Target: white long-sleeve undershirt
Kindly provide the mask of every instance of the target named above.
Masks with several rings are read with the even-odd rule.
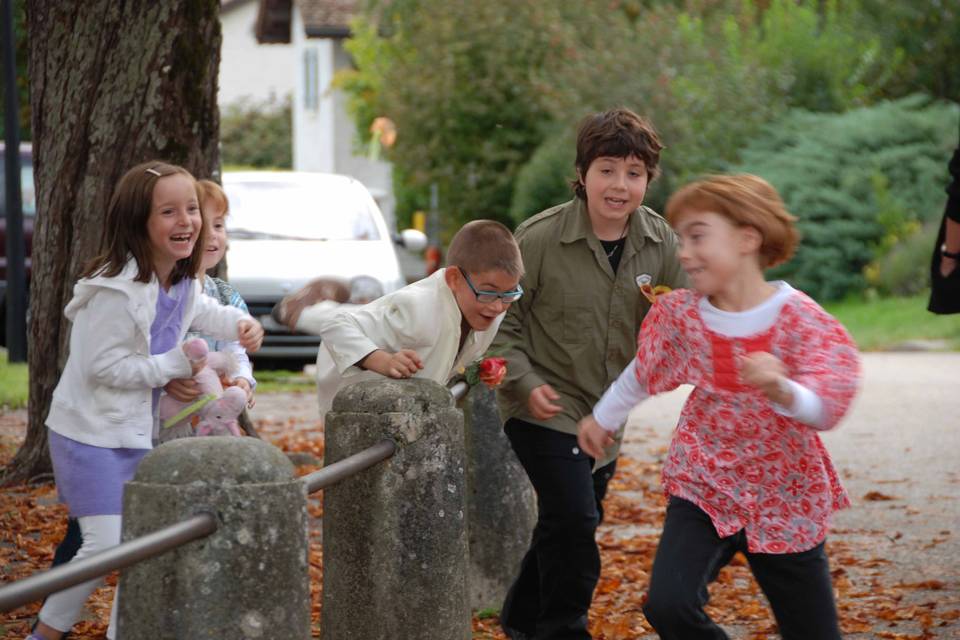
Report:
[[[713,332],[732,338],[749,336],[768,330],[776,321],[782,306],[795,291],[787,282],[778,281],[771,283],[778,288],[776,293],[758,306],[742,312],[723,311],[712,305],[705,296],[701,299],[699,310],[705,324]],[[593,410],[593,417],[602,428],[614,433],[623,426],[630,411],[649,396],[636,376],[636,357],[608,389]],[[788,380],[794,400],[789,408],[773,403],[773,409],[782,415],[790,417],[816,428],[822,428],[824,420],[823,401],[815,392],[793,380]]]

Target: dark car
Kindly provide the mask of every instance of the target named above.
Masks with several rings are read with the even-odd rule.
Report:
[[[22,206],[23,216],[23,231],[25,243],[25,260],[26,274],[28,282],[30,277],[32,244],[36,207],[32,157],[32,144],[23,142],[20,146],[21,180]],[[6,212],[5,155],[5,144],[0,141],[0,345],[6,346],[6,291],[7,287],[6,228],[7,219]]]

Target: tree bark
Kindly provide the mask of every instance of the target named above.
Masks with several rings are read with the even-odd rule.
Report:
[[[27,4],[34,166],[37,195],[37,224],[34,236],[28,355],[30,377],[27,439],[0,478],[1,484],[17,484],[50,473],[45,422],[53,392],[67,359],[70,324],[62,314],[84,264],[99,251],[108,202],[115,182],[134,164],[155,158],[184,166],[199,178],[219,176],[219,118],[216,99],[221,37],[218,0],[90,0],[83,2],[32,0]]]

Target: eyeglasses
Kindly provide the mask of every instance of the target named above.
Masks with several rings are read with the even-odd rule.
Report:
[[[516,289],[505,292],[477,290],[463,268],[458,267],[458,269],[465,279],[469,287],[474,294],[478,302],[485,304],[493,303],[499,300],[506,304],[514,302],[520,299],[523,293],[522,287],[518,284]]]

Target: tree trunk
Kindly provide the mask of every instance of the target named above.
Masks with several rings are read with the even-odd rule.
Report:
[[[134,164],[154,158],[181,164],[200,178],[218,175],[219,118],[216,99],[221,36],[218,0],[89,0],[82,2],[31,0],[27,5],[34,164],[38,214],[34,238],[28,356],[30,373],[28,434],[23,445],[2,475],[2,484],[21,483],[50,472],[45,422],[52,395],[67,358],[70,326],[62,314],[84,264],[99,251],[107,205],[115,182]]]

